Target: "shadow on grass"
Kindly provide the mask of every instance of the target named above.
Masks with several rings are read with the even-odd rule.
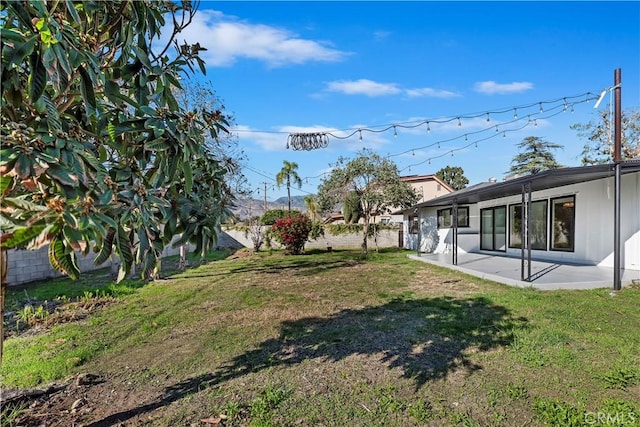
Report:
[[[291,366],[310,359],[318,359],[327,363],[336,362],[353,355],[362,355],[378,359],[390,369],[399,368],[405,378],[412,379],[417,390],[429,381],[445,377],[451,372],[461,369],[470,372],[482,368],[469,357],[474,352],[487,351],[510,344],[515,330],[525,327],[526,319],[514,319],[505,307],[499,306],[482,297],[468,298],[439,297],[414,300],[395,299],[381,306],[343,310],[328,317],[311,317],[282,323],[279,337],[266,340],[256,348],[229,361],[215,372],[191,378],[166,388],[163,395],[153,402],[112,415],[89,425],[93,427],[113,425],[167,405],[212,386],[274,366]]]
[[[334,258],[330,255],[326,255],[319,258],[318,255],[306,255],[293,255],[285,259],[281,258],[277,258],[271,261],[267,258],[252,263],[249,259],[245,262],[236,266],[231,266],[227,269],[209,272],[194,272],[192,273],[183,271],[175,273],[185,273],[180,277],[199,278],[222,276],[227,276],[231,274],[247,273],[260,274],[281,274],[285,271],[292,271],[294,274],[304,276],[311,276],[337,268],[350,267],[367,262],[365,257],[357,256],[349,257],[342,254]]]

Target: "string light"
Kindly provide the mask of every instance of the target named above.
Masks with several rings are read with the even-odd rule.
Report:
[[[478,143],[484,141],[491,139],[500,134],[498,133],[494,133],[484,138],[478,139],[463,146],[451,149],[442,154],[430,157],[418,163],[411,164],[400,171],[401,172],[408,169],[408,168],[418,166],[426,163],[431,165],[431,161],[440,158],[449,154],[453,156],[456,151],[461,151],[473,146],[478,149]],[[507,128],[502,130],[502,134],[503,138],[506,138],[506,132],[516,132],[521,130],[530,125],[534,121],[530,119],[524,124],[521,120],[511,122],[513,123],[520,122],[518,127]],[[563,112],[561,109],[562,105],[549,109],[547,109],[548,115],[544,117],[540,119],[549,119]],[[552,112],[558,109],[560,109],[559,111]]]
[[[471,119],[484,116],[487,123],[491,121],[491,114],[503,114],[512,111],[514,120],[501,123],[502,126],[519,120],[518,109],[522,110],[526,110],[535,106],[539,107],[539,113],[534,114],[541,114],[545,112],[544,104],[560,104],[557,106],[553,106],[547,110],[552,111],[561,107],[564,112],[569,106],[574,113],[574,105],[580,103],[588,102],[597,98],[591,91],[587,93],[575,96],[565,97],[553,100],[545,101],[541,101],[529,104],[478,113],[459,115],[447,118],[439,119],[432,119],[398,123],[369,128],[358,128],[349,133],[341,135],[334,133],[335,131],[304,133],[294,133],[289,135],[286,146],[295,150],[311,150],[319,148],[324,148],[328,145],[329,137],[337,139],[347,139],[358,133],[359,140],[363,142],[362,131],[365,130],[370,132],[381,133],[393,129],[393,136],[397,138],[397,128],[413,128],[426,125],[427,133],[431,133],[431,123],[445,124],[454,120],[457,122],[457,127],[462,127],[462,121],[466,119]],[[497,134],[501,129],[496,125],[495,130]],[[464,140],[468,140],[467,133]],[[350,129],[345,129],[341,131],[347,131]],[[472,131],[469,135],[476,133]],[[582,101],[577,99],[582,97]],[[532,113],[525,117],[530,117]],[[533,124],[537,126],[537,121]],[[462,138],[461,134],[458,138]]]

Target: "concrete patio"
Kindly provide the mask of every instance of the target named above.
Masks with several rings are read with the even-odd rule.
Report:
[[[520,258],[492,255],[480,253],[458,253],[458,265],[452,265],[452,254],[428,254],[422,253],[409,255],[409,258],[463,272],[481,278],[519,287],[531,287],[542,290],[573,289],[586,289],[609,288],[613,291],[613,268],[588,265],[568,264],[545,261],[531,260],[531,272],[532,280],[528,282],[521,280],[521,262]],[[622,287],[635,283],[640,285],[640,270],[622,270],[621,275]],[[525,263],[525,276],[527,272],[527,267]]]

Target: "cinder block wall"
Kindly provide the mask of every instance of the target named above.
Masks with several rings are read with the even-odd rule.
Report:
[[[353,234],[343,234],[335,236],[326,233],[325,237],[305,243],[305,249],[325,249],[330,246],[335,249],[352,249],[361,247],[363,239],[361,233]],[[398,247],[398,230],[381,230],[378,237],[378,247],[382,248],[393,247]],[[253,243],[249,235],[245,237],[244,232],[232,229],[226,229],[223,231],[245,247],[249,248],[253,248]],[[375,247],[375,242],[373,238],[368,238],[368,245],[371,249]],[[277,242],[272,241],[273,247],[281,247]]]
[[[8,258],[7,284],[10,286],[39,280],[43,280],[62,276],[62,274],[53,269],[50,265],[48,255],[48,245],[38,250],[11,250],[7,252]],[[76,252],[78,266],[81,272],[91,271],[97,269],[109,267],[113,264],[119,264],[119,258],[115,256],[99,265],[93,264],[97,254],[91,251],[86,257],[80,253]],[[243,246],[225,233],[219,233],[218,247],[231,248],[240,248]],[[171,244],[163,250],[162,257],[178,255],[180,250],[179,247],[173,248]],[[180,236],[176,236],[173,241],[177,241]]]
[[[54,269],[50,266],[48,255],[48,245],[38,250],[8,250],[8,262],[7,283],[9,286],[63,276]],[[360,248],[362,243],[362,234],[346,234],[334,236],[328,234],[323,238],[306,243],[305,249],[325,249],[330,246],[335,249],[344,248]],[[245,237],[243,232],[236,230],[221,230],[218,234],[217,248],[227,248],[238,249],[244,247],[252,248],[253,244],[249,237]],[[100,265],[95,265],[93,261],[98,254],[92,251],[86,256],[76,252],[78,265],[82,272],[109,267],[120,262],[118,258],[114,256]],[[398,247],[398,230],[382,230],[378,237],[378,247]],[[179,247],[173,248],[171,244],[166,246],[161,256],[166,257],[179,254]],[[367,242],[370,248],[375,248],[375,241],[370,237]],[[280,246],[273,241],[275,248]],[[176,235],[174,242],[180,237]]]

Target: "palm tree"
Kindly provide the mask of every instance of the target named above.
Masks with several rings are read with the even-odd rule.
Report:
[[[289,162],[285,160],[283,162],[283,167],[280,171],[276,176],[276,183],[279,188],[286,181],[288,196],[288,210],[291,211],[291,201],[290,188],[292,182],[298,186],[300,189],[302,185],[302,180],[298,175],[296,171],[298,168],[298,164],[294,162]]]
[[[308,214],[312,221],[316,221],[317,217],[319,213],[319,205],[315,195],[309,195],[304,197],[304,202],[306,206],[308,213]]]

